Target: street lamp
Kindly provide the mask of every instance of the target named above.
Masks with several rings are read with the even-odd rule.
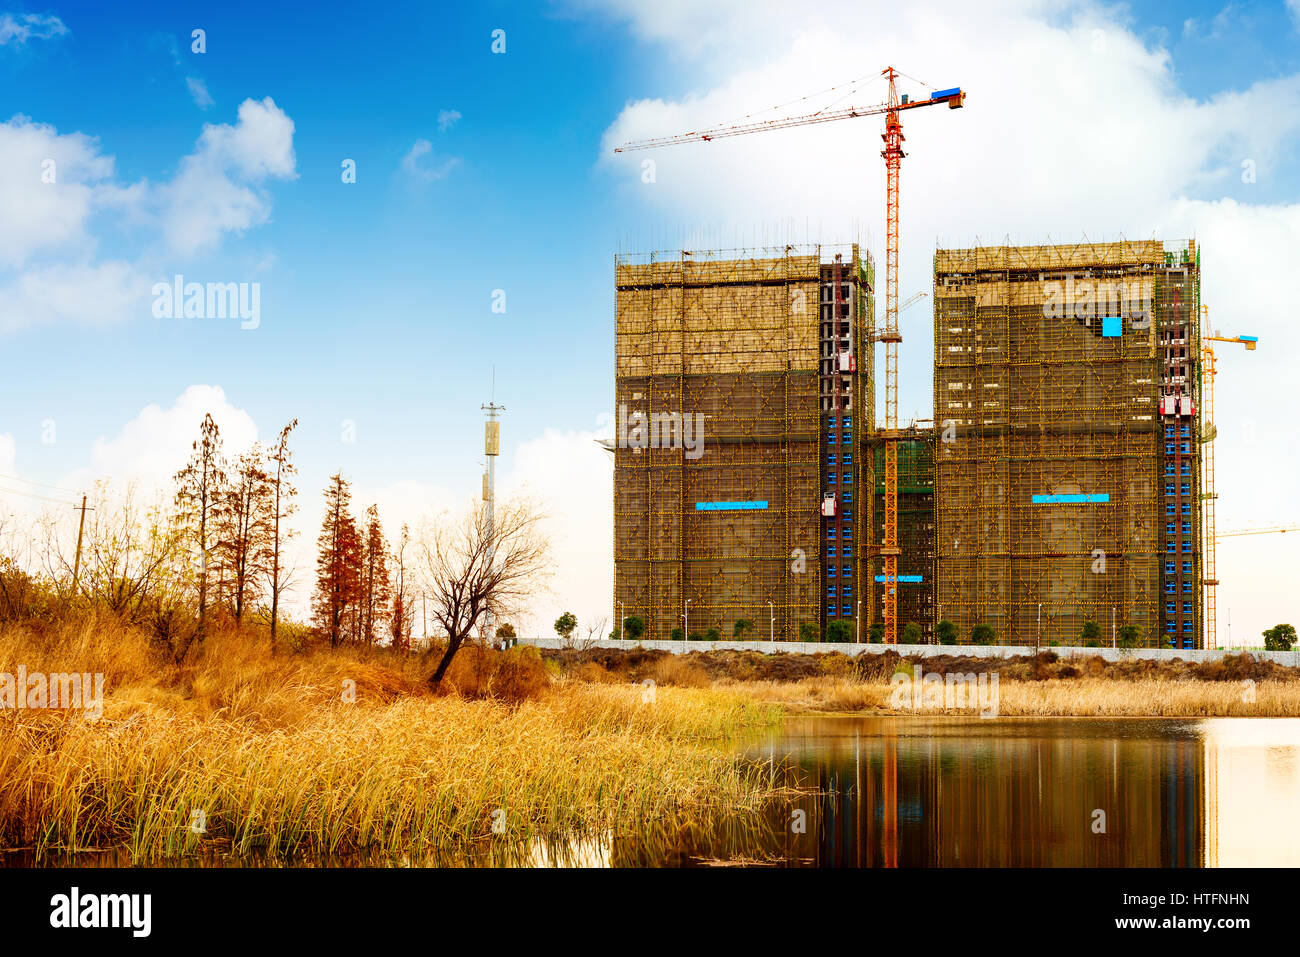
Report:
[[[1117,647],[1116,616],[1116,610],[1114,606],[1112,608],[1112,647],[1113,649]]]
[[[774,605],[770,600],[769,603],[771,617],[770,620],[770,640],[774,645],[774,628],[775,620]]]
[[[855,644],[860,643],[860,610],[862,601],[858,599],[855,616]]]
[[[1037,623],[1035,647],[1035,655],[1039,655],[1039,649],[1041,638],[1041,615],[1042,603],[1038,603],[1037,610]]]
[[[689,631],[689,620],[688,616],[689,610],[689,605],[692,599],[685,599],[684,612],[682,616],[684,620],[683,638],[684,650],[687,648],[686,643],[688,639]]]
[[[625,620],[622,615],[624,604],[621,600],[617,602],[619,610],[619,618],[617,624],[617,628],[620,638],[624,638],[626,637],[623,631]]]

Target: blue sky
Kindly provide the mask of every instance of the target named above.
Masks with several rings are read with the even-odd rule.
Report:
[[[7,5],[0,0],[0,123],[41,125],[34,137],[78,158],[59,181],[89,188],[86,206],[41,194],[33,166],[5,170],[0,192],[0,256],[0,424],[0,474],[78,487],[99,469],[125,470],[144,444],[177,445],[174,425],[140,416],[152,404],[166,414],[192,386],[217,386],[264,440],[295,415],[306,537],[312,539],[323,482],[338,467],[403,518],[420,505],[473,495],[481,466],[481,412],[495,365],[497,401],[506,405],[501,473],[517,486],[527,463],[566,527],[596,530],[555,600],[594,615],[608,600],[608,470],[590,438],[613,401],[612,258],[624,243],[641,250],[696,237],[804,234],[837,243],[855,223],[881,256],[879,131],[871,120],[656,153],[657,183],[641,182],[640,155],[613,161],[610,143],[722,121],[894,63],[937,86],[960,84],[972,92],[962,114],[910,117],[904,178],[903,295],[926,287],[934,243],[1099,239],[1202,236],[1213,315],[1265,339],[1259,357],[1220,360],[1242,385],[1221,393],[1219,410],[1264,437],[1290,427],[1272,415],[1262,384],[1286,375],[1282,359],[1297,342],[1279,320],[1288,306],[1266,288],[1241,297],[1227,280],[1297,236],[1300,10],[1285,3],[1000,3],[981,13],[964,4],[894,6],[828,3],[796,14],[776,3],[586,0],[551,3],[320,5],[275,10],[260,2]],[[47,267],[98,270],[120,263],[123,281],[260,282],[261,326],[242,331],[234,321],[154,319],[149,296],[54,285],[69,300],[46,314],[38,297],[13,305],[25,281]],[[929,320],[920,306],[905,317],[903,414],[930,415]],[[1293,469],[1294,451],[1241,470],[1221,466],[1221,481]],[[1245,502],[1220,524],[1273,524],[1273,516]],[[185,242],[185,215],[197,208],[204,241]],[[192,29],[205,30],[206,53],[191,53]],[[340,182],[343,160],[356,161],[356,183]],[[505,30],[506,53],[492,53],[494,29]],[[505,291],[506,313],[492,313],[493,290]],[[57,423],[57,442],[40,441],[47,421]],[[344,420],[355,422],[356,442],[341,441]]]

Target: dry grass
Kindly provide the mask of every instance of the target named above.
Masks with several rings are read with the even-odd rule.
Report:
[[[1210,681],[1192,678],[1120,680],[1082,677],[1073,679],[1021,680],[999,678],[998,715],[1005,716],[1300,717],[1300,681],[1263,679],[1249,687],[1239,681]],[[763,704],[778,706],[790,713],[833,712],[915,713],[891,708],[892,685],[888,681],[829,677],[790,682],[754,681],[722,681],[717,685]],[[925,713],[945,713],[942,709],[926,709]],[[971,714],[971,707],[959,712]]]
[[[39,635],[14,629],[0,632],[0,670],[101,671],[107,676],[104,712],[99,722],[74,712],[0,711],[0,846],[34,846],[43,851],[126,846],[136,860],[224,845],[235,851],[342,853],[363,849],[410,856],[489,836],[498,809],[511,837],[570,829],[622,829],[648,818],[697,816],[711,804],[754,809],[763,797],[765,783],[720,743],[747,727],[775,720],[775,713],[732,691],[663,687],[650,696],[638,685],[564,681],[552,687],[536,654],[524,648],[495,662],[476,650],[450,672],[451,694],[436,698],[424,690],[430,662],[357,650],[275,656],[236,632],[211,636],[191,663],[167,664],[144,637],[100,621]],[[195,811],[203,811],[205,834],[189,829]],[[345,682],[356,682],[355,703],[344,700]]]

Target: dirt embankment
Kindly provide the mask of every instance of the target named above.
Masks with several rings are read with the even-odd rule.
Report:
[[[743,681],[797,682],[820,677],[856,678],[863,681],[886,680],[900,668],[918,665],[929,674],[997,672],[1002,680],[1043,681],[1058,679],[1097,678],[1131,681],[1154,679],[1216,681],[1269,680],[1300,681],[1300,669],[1276,664],[1244,653],[1201,664],[1178,658],[1157,661],[1133,658],[1111,663],[1100,656],[1065,659],[1051,651],[1011,658],[986,658],[955,655],[903,658],[892,650],[853,657],[840,653],[798,654],[726,650],[694,651],[682,656],[665,651],[631,647],[623,650],[610,648],[543,650],[542,657],[578,679],[593,681],[613,680],[636,681],[651,679],[659,683],[698,686],[724,680]]]

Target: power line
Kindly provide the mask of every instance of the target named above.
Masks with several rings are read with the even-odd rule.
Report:
[[[70,492],[77,495],[84,494],[83,489],[75,489],[44,483],[37,482],[19,477],[0,473],[0,479],[18,482],[22,484],[30,485]]]

